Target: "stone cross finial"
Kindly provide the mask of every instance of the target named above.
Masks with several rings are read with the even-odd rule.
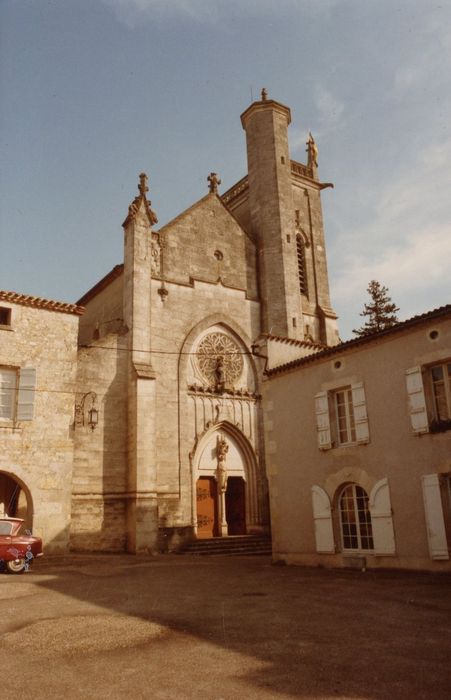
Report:
[[[147,199],[146,194],[149,190],[147,183],[148,183],[148,179],[146,173],[142,172],[139,176],[139,182],[138,187],[139,193],[130,205],[128,209],[128,215],[122,226],[126,226],[132,220],[134,220],[142,204],[144,203],[145,208],[150,224],[156,224],[158,221],[156,214],[151,208],[151,202]]]
[[[309,138],[306,144],[307,148],[306,149],[308,156],[308,167],[318,166],[318,161],[317,163],[318,155],[318,149],[315,141],[310,131],[309,134]]]
[[[140,182],[138,186],[139,191],[142,196],[145,196],[149,189],[147,185],[148,179],[147,174],[143,172],[139,174]]]
[[[218,190],[218,185],[220,185],[221,181],[218,177],[216,173],[212,172],[211,172],[207,179],[209,183],[209,189],[210,193],[212,193],[217,194]]]
[[[261,99],[262,101],[266,101],[267,99],[268,93],[266,88],[263,88],[261,92]]]

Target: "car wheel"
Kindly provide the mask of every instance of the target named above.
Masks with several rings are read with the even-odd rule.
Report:
[[[26,559],[18,559],[14,560],[6,561],[6,566],[9,573],[14,574],[20,574],[25,571],[26,563]]]

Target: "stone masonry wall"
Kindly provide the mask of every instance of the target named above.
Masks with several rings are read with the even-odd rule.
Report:
[[[196,437],[193,401],[188,395],[186,372],[182,367],[186,356],[180,356],[180,350],[189,353],[192,349],[192,343],[183,344],[191,332],[193,341],[199,333],[214,325],[222,326],[226,332],[236,334],[250,351],[250,343],[259,333],[259,304],[245,299],[243,292],[205,283],[195,283],[194,288],[173,284],[167,284],[168,296],[163,304],[157,294],[153,294],[152,321],[152,364],[156,372],[157,407],[156,430],[157,477],[160,519],[166,527],[183,527],[192,525],[192,486],[189,454],[194,450]],[[264,452],[261,437],[256,428],[254,447],[260,458],[260,464],[264,474]],[[153,290],[157,288],[158,282],[154,281]]]
[[[349,348],[271,377],[264,383],[265,426],[274,556],[289,563],[331,567],[346,566],[346,553],[342,551],[336,499],[339,488],[346,482],[358,482],[369,491],[380,479],[388,479],[393,522],[396,553],[389,555],[377,555],[371,552],[364,553],[367,568],[406,568],[438,571],[451,569],[449,561],[432,560],[429,555],[421,479],[424,474],[451,474],[451,432],[415,434],[412,429],[405,371],[417,366],[424,367],[423,382],[427,391],[429,365],[449,362],[451,343],[451,321],[441,318],[398,332],[375,338],[372,342]],[[335,439],[330,449],[319,450],[315,409],[315,396],[322,391],[331,392],[363,382],[368,421],[369,439],[361,444],[339,445]],[[335,553],[317,553],[315,543],[315,529],[312,506],[312,488],[315,484],[326,491],[333,507]],[[331,413],[331,431],[337,433]]]
[[[193,450],[195,438],[193,404],[187,393],[186,377],[179,374],[180,353],[188,335],[199,325],[199,331],[219,322],[243,341],[247,350],[260,331],[259,303],[246,298],[246,292],[225,287],[220,283],[195,282],[191,285],[166,282],[167,296],[163,303],[158,292],[162,282],[152,280],[151,345],[150,361],[156,374],[156,462],[153,466],[156,472],[160,525],[165,528],[190,528],[192,524],[192,489],[189,454]],[[127,335],[124,327],[124,335],[111,334],[97,340],[91,340],[88,348],[79,348],[77,396],[87,391],[96,391],[99,411],[99,425],[93,432],[88,427],[76,428],[76,444],[73,485],[71,544],[74,549],[100,549],[112,551],[124,549],[126,544],[126,517],[128,465],[127,460]],[[199,213],[196,228],[199,236],[195,244],[200,245],[200,236],[208,237],[210,247],[222,244],[223,251],[228,249],[221,240]],[[254,443],[264,475],[264,451],[259,428],[259,407],[255,416]],[[187,250],[181,246],[178,250],[181,257]],[[104,298],[102,305],[109,306]],[[117,294],[113,288],[112,298]]]
[[[22,422],[0,421],[0,471],[18,478],[28,491],[32,501],[33,533],[43,538],[45,552],[58,552],[67,549],[69,536],[71,489],[73,458],[73,432],[78,316],[70,314],[16,304],[5,304],[12,309],[11,330],[0,330],[0,366],[8,368],[34,368],[36,372],[36,390],[34,396],[34,415],[31,421]]]
[[[161,232],[164,237],[163,272],[171,281],[188,284],[194,279],[216,283],[220,276],[225,285],[245,290],[250,298],[257,299],[256,251],[254,243],[229,213],[216,195],[212,194],[207,196],[162,229]]]
[[[98,340],[92,340],[87,348],[80,348],[78,358],[77,395],[79,400],[88,390],[96,393],[96,406],[100,412],[98,425],[93,431],[87,425],[75,427],[75,453],[72,491],[71,548],[78,550],[90,550],[119,551],[125,549],[126,535],[125,515],[127,496],[127,382],[128,357],[127,336],[123,335],[109,334]]]
[[[79,344],[89,343],[95,336],[102,337],[109,333],[120,331],[123,319],[123,274],[121,274],[109,284],[106,288],[102,290],[93,297],[86,306],[85,314],[81,318],[80,323]]]

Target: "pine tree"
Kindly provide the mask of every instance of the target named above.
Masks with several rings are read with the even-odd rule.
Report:
[[[358,329],[354,329],[353,333],[360,337],[391,327],[399,321],[395,313],[400,310],[392,301],[388,293],[388,288],[380,285],[379,281],[371,280],[367,288],[367,291],[371,298],[371,303],[364,305],[363,312],[359,315],[367,318],[363,326]]]

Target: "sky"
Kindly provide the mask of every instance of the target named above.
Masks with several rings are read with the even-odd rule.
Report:
[[[148,172],[152,206],[159,218],[158,229],[207,193],[207,175],[213,170],[222,177],[222,193],[247,173],[245,139],[239,117],[265,86],[271,98],[288,105],[293,112],[289,133],[291,158],[305,163],[306,134],[311,130],[319,147],[319,179],[336,185],[322,194],[332,305],[338,314],[341,339],[346,340],[363,321],[359,314],[368,298],[366,287],[373,278],[387,287],[402,320],[451,302],[451,0],[0,0],[0,136],[1,154],[0,288],[73,303],[123,258],[122,222],[137,191],[138,173]]]

